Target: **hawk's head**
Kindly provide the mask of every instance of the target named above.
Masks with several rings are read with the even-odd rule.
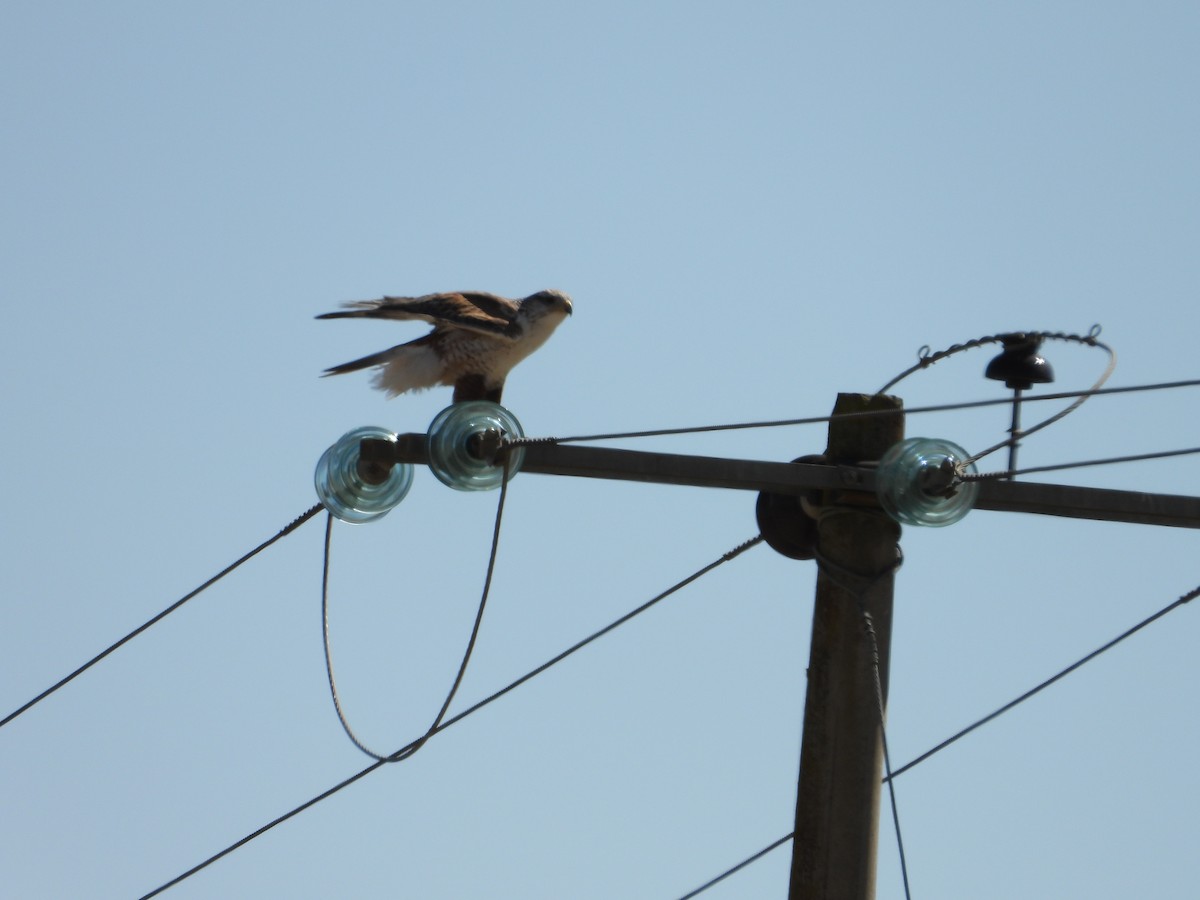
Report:
[[[556,313],[560,316],[571,315],[573,310],[572,301],[566,293],[556,290],[542,290],[523,299],[521,313],[531,321]]]

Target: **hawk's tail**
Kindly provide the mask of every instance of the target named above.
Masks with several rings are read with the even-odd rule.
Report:
[[[385,304],[398,299],[405,300],[410,298],[386,298],[358,301],[350,301],[344,304],[345,309],[333,312],[317,315],[316,319],[365,318],[377,318],[390,317],[384,315],[382,308]]]
[[[440,358],[431,345],[434,335],[430,334],[416,340],[327,369],[322,376],[342,374],[372,367],[380,367],[372,381],[373,386],[382,390],[393,396],[413,390],[421,390],[443,382],[444,374]]]
[[[395,347],[342,364],[328,368],[322,373],[322,377],[351,372],[379,365],[383,365],[396,356],[401,347]],[[330,314],[333,318],[339,314]]]

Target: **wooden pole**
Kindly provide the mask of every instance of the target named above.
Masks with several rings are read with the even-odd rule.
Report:
[[[826,491],[818,527],[818,572],[803,729],[789,900],[871,900],[874,896],[882,762],[880,708],[862,609],[871,615],[878,645],[880,679],[885,703],[892,617],[892,586],[900,528],[877,508],[839,503],[838,492]],[[896,415],[831,421],[827,454],[831,463],[852,465],[877,459],[903,435],[904,421],[899,398],[841,393],[834,414],[873,409],[895,409]]]

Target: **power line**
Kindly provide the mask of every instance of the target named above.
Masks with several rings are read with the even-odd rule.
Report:
[[[878,642],[871,615],[859,601],[865,629],[870,640],[872,659],[872,667],[875,683],[880,724],[880,737],[883,753],[885,772],[885,782],[888,788],[894,831],[898,852],[905,898],[911,900],[907,860],[901,829],[897,802],[894,785],[886,723],[886,715],[880,675],[880,666]]]
[[[892,567],[869,579],[865,579],[828,559],[818,550],[815,557],[818,565],[826,577],[830,578],[854,598],[862,620],[864,634],[868,644],[868,660],[874,684],[880,738],[885,774],[884,782],[888,788],[894,831],[898,852],[905,898],[911,900],[907,861],[902,835],[893,778],[886,722],[886,706],[882,682],[880,646],[873,618],[863,598],[867,590],[882,579],[891,577],[903,566],[904,558],[901,548],[896,546],[896,559]]]
[[[62,687],[125,644],[158,622],[215,583],[310,519],[323,508],[323,504],[317,504],[303,513],[272,537],[260,544],[193,590],[115,642],[0,721],[1,728]]]
[[[130,640],[302,524],[323,508],[320,503],[302,514],[277,534],[249,552],[191,592],[110,646],[0,721],[2,727],[63,686]],[[602,440],[675,435],[720,431],[827,423],[836,418],[868,417],[891,413],[887,411],[865,411],[832,416],[824,416],[623,432],[614,432],[564,437],[521,438],[509,441],[512,446],[539,443],[564,444]],[[1111,388],[1094,388],[1088,391],[1062,392],[1024,397],[1023,402],[1046,401],[1200,386],[1200,378]],[[1022,474],[1083,466],[1149,459],[1200,452],[1200,448],[1024,469],[1017,472],[982,475],[975,478],[1000,477],[1006,474]],[[985,400],[930,405],[906,409],[906,414],[953,411],[1010,404],[1010,398],[994,398]]]
[[[444,718],[462,679],[477,634],[494,565],[504,494],[503,486],[484,595],[468,647],[456,679],[437,718],[424,735],[387,757],[375,755],[355,739],[341,714],[330,670],[331,690],[344,727],[358,746],[380,763],[405,758],[418,750],[429,738],[523,683],[702,575],[760,541],[762,537],[756,537],[657,597],[462,713],[449,719]],[[249,552],[0,721],[0,727],[11,721],[259,553],[301,525],[323,508],[323,504],[316,504],[272,537]],[[559,443],[615,438],[660,435],[796,424],[808,424],[879,413],[867,412],[820,417],[727,425],[715,425],[692,429],[671,429],[575,437],[519,440],[512,444],[545,442]],[[1200,593],[1199,588],[1053,678],[959,733],[919,758],[892,772],[886,780],[890,784],[895,777],[981,725],[1016,705],[1165,613]],[[267,825],[147,896],[152,896],[203,868],[262,833],[373,771],[376,766],[371,766]],[[1196,386],[1200,384],[1200,379],[1045,395],[1026,400],[1049,400]],[[1083,462],[1021,470],[1027,472],[1146,459],[1200,452],[1200,448]],[[909,413],[944,411],[1008,404],[1007,397],[990,400],[912,408]]]
[[[864,411],[851,413],[810,417],[634,431],[602,433],[564,437],[522,438],[509,441],[514,446],[535,443],[572,443],[688,434],[750,429],[821,424],[844,418],[863,418],[895,413],[888,411]],[[1178,381],[1080,391],[1060,392],[1022,397],[1022,402],[1050,401],[1200,386],[1200,378]],[[905,409],[905,415],[1011,405],[1011,396],[984,400],[930,405]]]
[[[794,836],[794,832],[777,840],[743,860],[697,888],[679,898],[679,900],[691,900],[715,885],[765,856],[774,850],[790,841]]]
[[[1009,478],[1014,476],[1076,468],[1158,459],[1200,453],[1200,447],[1163,451],[1065,463],[1023,468],[1016,470],[983,473],[965,474],[961,476],[963,481],[978,481]]]
[[[976,729],[1020,704],[1175,609],[1200,596],[1200,586],[1198,586],[1060,671],[1056,674],[980,719],[892,772],[884,780],[890,785],[895,778],[918,765]],[[699,888],[679,899],[690,900],[725,878],[744,868],[795,837],[794,831],[739,862]]]
[[[318,503],[301,515],[272,538],[261,544],[191,592],[110,646],[0,721],[1,728],[66,684],[251,558],[305,522],[324,507]],[[612,439],[675,435],[706,432],[827,423],[835,418],[868,417],[882,414],[876,411],[866,411],[835,416],[826,416],[625,432],[616,432],[555,438],[526,438],[509,441],[514,446],[533,443],[573,443]],[[1200,386],[1200,378],[1077,392],[1062,392],[1022,398],[1024,402],[1063,399]],[[952,411],[1010,404],[1009,397],[984,400],[916,407],[906,410],[907,414]],[[1200,451],[1199,449],[1119,458],[1095,462],[1065,464],[1057,468],[1146,459]],[[1048,471],[1048,466],[1024,470],[1014,474]]]
[[[762,540],[761,536],[756,536],[605,627],[595,632],[516,680],[460,713],[436,725],[420,738],[411,742],[392,755],[381,759],[256,830],[141,898],[147,900],[196,873],[273,828],[364,777],[392,758],[402,758],[418,749],[431,737],[493,702],[597,639],[618,627],[723,563],[732,559]],[[892,772],[886,780],[890,784],[893,779],[986,722],[1008,710],[1176,607],[1200,594],[1199,587],[1033,690],[1025,694],[904,766]],[[788,835],[714,879],[687,896],[692,897],[790,839],[793,835]]]
[[[431,737],[443,731],[495,701],[607,634],[651,608],[664,599],[762,542],[762,536],[757,534],[629,612],[584,638],[507,685],[459,713],[444,720],[426,734],[396,751],[392,757],[415,751]],[[148,900],[200,871],[270,830],[370,774],[387,763],[385,759],[375,762],[259,828],[143,896],[140,900]]]
[[[929,758],[978,728],[1017,706],[1115,646],[1155,621],[1200,595],[1200,587],[1197,587],[1172,602],[1039,684],[958,732],[894,771],[891,777],[895,778]]]

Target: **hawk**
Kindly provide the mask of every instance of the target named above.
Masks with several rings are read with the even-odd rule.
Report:
[[[545,289],[518,301],[483,292],[434,293],[417,297],[393,297],[345,303],[347,310],[319,315],[318,319],[353,318],[416,320],[433,323],[433,331],[420,338],[326,370],[325,376],[379,366],[371,384],[393,397],[411,390],[420,390],[437,385],[454,385],[453,403],[475,400],[500,401],[507,374],[513,367],[543,344],[572,310],[572,301],[564,292]]]

